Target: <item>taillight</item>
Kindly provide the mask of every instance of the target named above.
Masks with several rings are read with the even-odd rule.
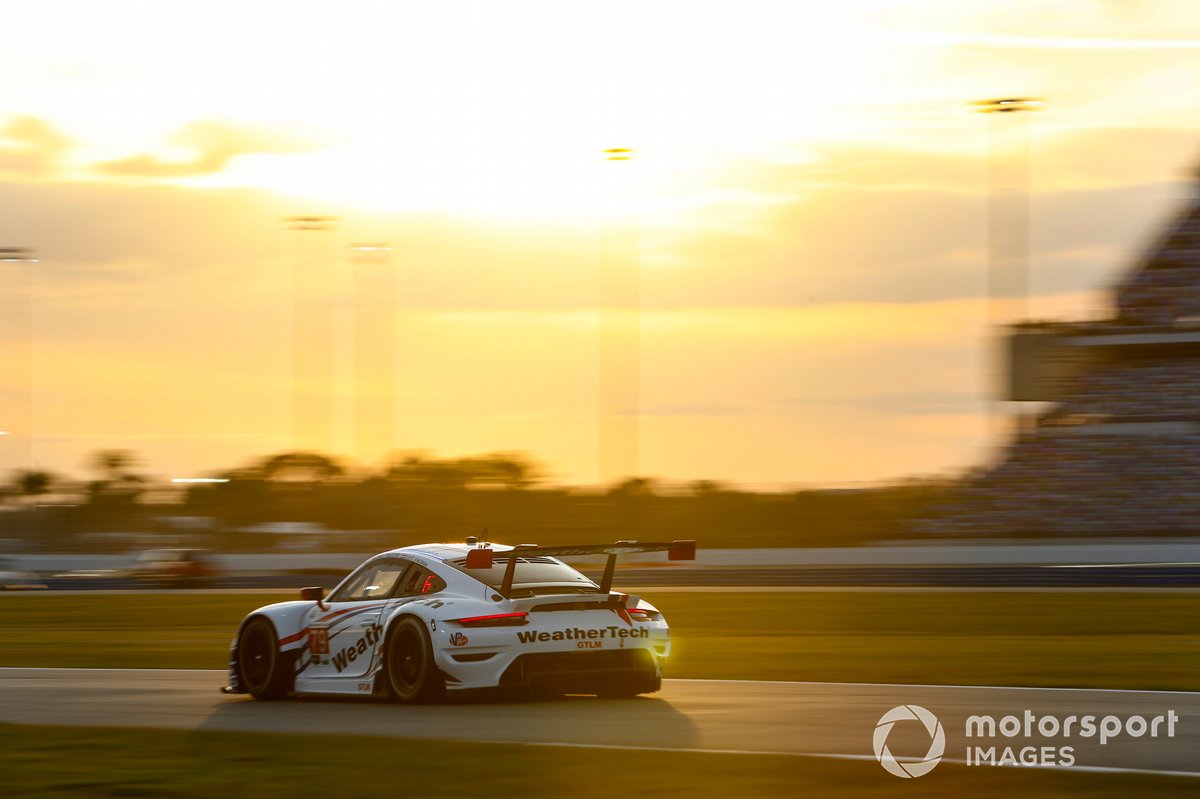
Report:
[[[626,608],[626,611],[632,620],[639,621],[654,621],[662,618],[662,614],[654,611],[638,608]]]
[[[527,612],[510,613],[470,617],[451,620],[463,626],[476,628],[485,627],[520,626],[527,625]]]

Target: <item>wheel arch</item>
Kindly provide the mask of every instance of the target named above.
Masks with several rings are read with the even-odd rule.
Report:
[[[431,648],[434,654],[435,662],[437,662],[437,648],[434,644],[433,634],[435,630],[430,627],[439,620],[431,613],[422,614],[415,611],[419,608],[405,606],[398,609],[388,618],[384,627],[381,643],[384,647],[389,640],[394,628],[406,618],[412,618],[421,624],[424,629]]]
[[[267,624],[274,635],[275,643],[275,669],[283,676],[281,681],[282,697],[295,690],[296,666],[299,654],[299,648],[285,650],[280,645],[280,638],[278,626],[274,620],[260,609],[247,615],[238,627],[231,650],[231,669],[239,674],[239,680],[244,686],[245,682],[241,675],[241,641],[243,633],[250,624],[257,620],[261,620]]]
[[[423,630],[433,663],[433,667],[443,680],[442,685],[448,675],[446,671],[438,648],[435,644],[432,627],[438,620],[432,609],[425,606],[401,607],[387,619],[380,644],[378,669],[374,675],[372,692],[373,696],[387,696],[389,692],[386,686],[388,678],[387,669],[387,648],[390,644],[393,632],[398,625],[409,619],[414,620],[419,628]],[[416,612],[419,607],[425,607],[425,613]],[[438,688],[439,694],[444,688]]]

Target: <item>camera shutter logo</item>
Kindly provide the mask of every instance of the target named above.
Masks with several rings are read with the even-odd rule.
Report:
[[[879,721],[874,731],[873,742],[875,756],[883,767],[890,773],[903,778],[915,778],[928,774],[940,761],[945,751],[945,735],[942,725],[935,715],[925,708],[914,705],[906,705],[896,707],[886,712]],[[930,748],[923,758],[914,762],[902,763],[895,758],[887,747],[887,739],[894,724],[899,721],[918,721],[922,723],[931,738]]]

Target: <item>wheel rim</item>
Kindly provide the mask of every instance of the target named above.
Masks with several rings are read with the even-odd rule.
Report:
[[[265,683],[270,671],[272,654],[267,634],[261,626],[255,625],[247,630],[243,639],[240,658],[242,666],[242,671],[247,683],[248,688],[257,689],[262,687]]]
[[[390,670],[397,688],[406,693],[411,693],[419,686],[424,670],[424,654],[421,640],[411,628],[399,630],[391,646]]]

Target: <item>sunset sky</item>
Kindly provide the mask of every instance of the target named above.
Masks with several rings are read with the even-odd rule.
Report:
[[[1194,0],[1020,0],[784,2],[509,2],[46,2],[10,7],[0,47],[0,246],[32,246],[39,257],[31,296],[0,274],[0,348],[20,344],[8,320],[23,301],[33,309],[33,460],[41,467],[81,475],[86,453],[101,448],[132,448],[158,476],[196,476],[290,447],[292,273],[299,257],[282,218],[299,213],[338,216],[337,231],[310,238],[304,258],[327,257],[348,269],[351,242],[390,242],[397,276],[397,446],[444,456],[525,450],[559,483],[593,484],[597,475],[597,244],[616,218],[636,220],[642,280],[642,473],[674,479],[714,478],[756,486],[838,485],[960,470],[989,456],[986,213],[988,125],[997,124],[996,158],[1015,158],[1024,124],[1031,134],[1033,315],[1077,318],[1105,312],[1103,288],[1131,264],[1191,189],[1187,178],[1200,161],[1200,16]],[[338,453],[350,455],[349,276],[338,278]],[[1045,97],[1045,111],[996,119],[969,111],[970,101],[1001,96]],[[0,373],[0,400],[11,404],[24,388]],[[605,162],[608,147],[634,147],[634,161]]]

